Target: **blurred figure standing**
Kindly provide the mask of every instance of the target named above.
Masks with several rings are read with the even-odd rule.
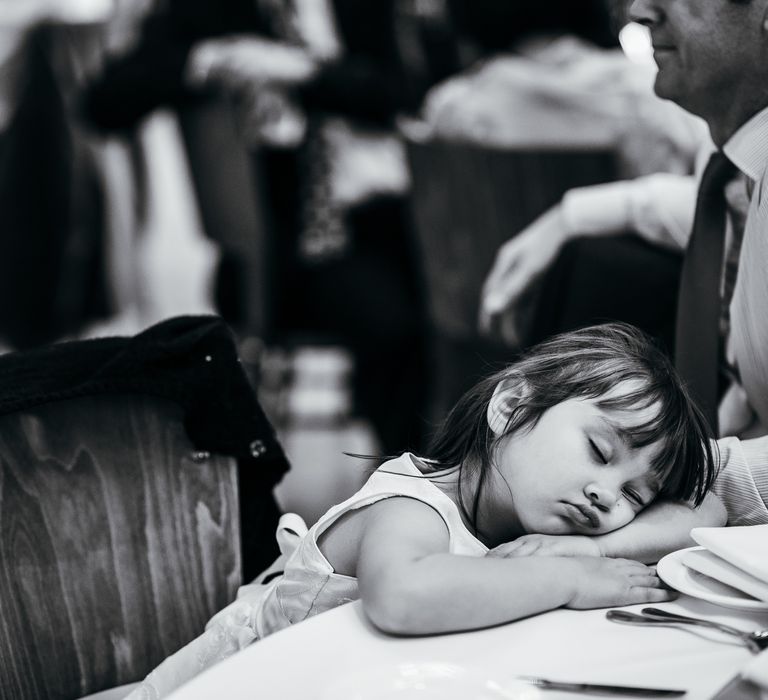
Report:
[[[0,344],[21,350],[75,333],[88,323],[110,313],[102,272],[102,194],[91,143],[78,127],[72,104],[97,43],[98,23],[94,17],[70,17],[59,4],[28,1],[4,5],[0,25],[0,210],[3,222],[0,249]]]
[[[273,244],[271,283],[275,298],[274,325],[266,341],[288,337],[300,331],[328,337],[351,348],[355,359],[355,404],[358,414],[371,420],[386,454],[420,445],[427,382],[421,294],[404,205],[408,182],[402,148],[393,135],[394,116],[417,106],[423,78],[411,81],[404,66],[398,32],[401,4],[395,0],[259,0],[169,0],[146,20],[137,46],[109,64],[86,98],[87,112],[94,123],[106,129],[128,129],[158,105],[180,106],[194,102],[202,92],[221,88],[241,101],[245,134],[253,140],[255,166],[262,171]]]

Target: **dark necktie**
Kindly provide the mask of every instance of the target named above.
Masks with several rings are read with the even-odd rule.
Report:
[[[714,435],[718,432],[717,416],[720,342],[720,293],[727,208],[725,186],[735,173],[735,167],[721,151],[711,156],[703,175],[698,193],[693,229],[684,260],[678,298],[676,337],[676,366],[694,399],[708,421]]]

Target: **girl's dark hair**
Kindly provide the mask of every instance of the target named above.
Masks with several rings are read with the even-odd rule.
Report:
[[[509,434],[532,429],[547,410],[568,399],[595,399],[599,407],[610,410],[639,410],[658,405],[653,417],[626,430],[626,442],[634,449],[660,442],[661,448],[652,460],[651,468],[662,484],[659,496],[677,500],[691,500],[699,506],[716,477],[715,457],[706,421],[691,399],[668,358],[638,329],[624,323],[610,323],[557,335],[529,349],[516,362],[481,381],[461,398],[437,431],[427,452],[430,458],[428,471],[458,467],[460,486],[468,470],[478,470],[478,486],[470,507],[464,501],[463,489],[459,488],[461,507],[468,520],[475,526],[479,498],[489,470],[493,468],[492,451],[496,441]],[[500,381],[513,388],[518,398],[511,410],[503,436],[497,436],[490,429],[487,416],[490,402]],[[630,382],[625,392],[612,391],[624,382]]]

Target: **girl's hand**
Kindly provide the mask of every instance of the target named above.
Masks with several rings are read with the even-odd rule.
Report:
[[[485,556],[499,558],[506,558],[530,556],[542,556],[575,557],[579,556],[594,557],[604,556],[596,539],[588,536],[531,534],[522,536],[511,542],[505,543],[489,551]]]
[[[576,577],[575,594],[565,607],[576,609],[585,609],[629,605],[650,602],[662,602],[674,599],[676,594],[664,586],[653,568],[632,560],[597,557],[582,557],[572,560],[575,565]]]

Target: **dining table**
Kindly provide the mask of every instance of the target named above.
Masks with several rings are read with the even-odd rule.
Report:
[[[313,617],[259,641],[194,678],[170,696],[171,700],[282,698],[310,698],[314,700],[451,699],[563,700],[567,698],[623,697],[619,693],[573,692],[543,688],[529,679],[681,690],[687,700],[709,699],[715,695],[756,656],[736,639],[705,629],[626,625],[607,620],[606,609],[580,610],[558,609],[491,628],[467,632],[419,637],[394,636],[380,632],[366,617],[359,600]],[[673,601],[654,605],[665,610],[728,624],[747,631],[768,627],[768,610],[737,610],[683,594]],[[633,605],[621,609],[639,613],[646,605]]]

